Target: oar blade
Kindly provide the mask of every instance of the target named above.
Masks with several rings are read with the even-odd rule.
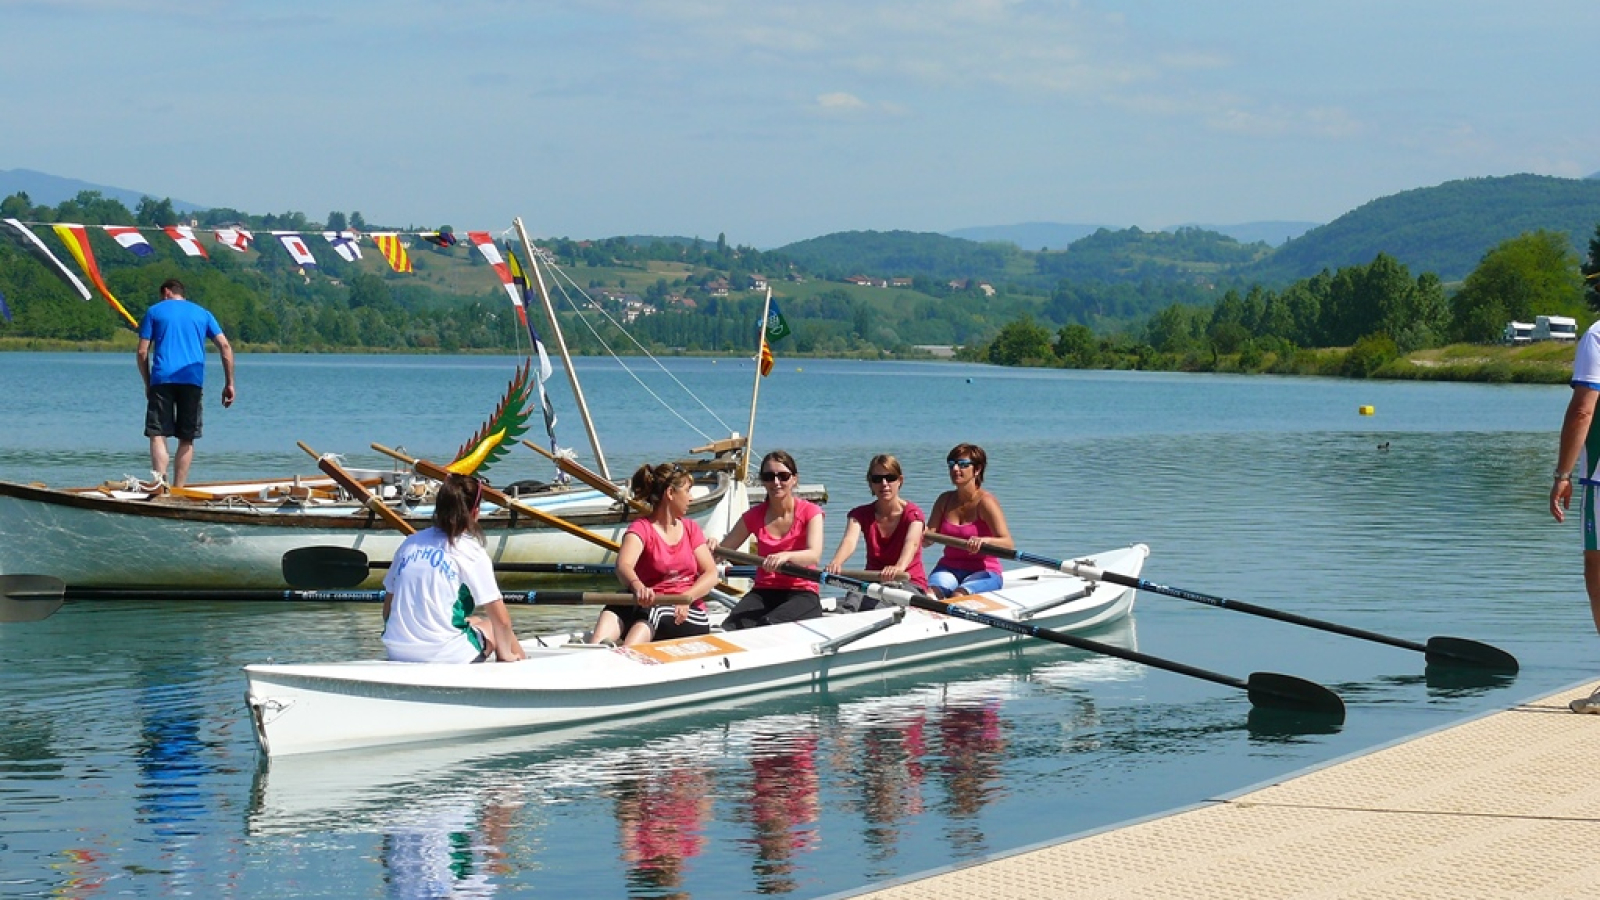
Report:
[[[1484,643],[1468,639],[1443,636],[1430,637],[1426,644],[1426,660],[1430,663],[1444,665],[1468,665],[1506,673],[1517,673],[1520,668],[1518,660],[1508,652]]]
[[[66,586],[62,579],[41,575],[20,574],[16,575],[0,575],[0,622],[30,622],[42,620],[54,614],[63,605]]]
[[[315,546],[291,549],[282,557],[282,573],[285,580],[292,587],[304,589],[332,589],[353,588],[364,582],[370,574],[369,560],[365,552],[352,548],[329,546]]]
[[[1342,722],[1345,714],[1345,706],[1338,694],[1320,684],[1296,677],[1275,673],[1257,672],[1250,675],[1247,680],[1248,696],[1253,705],[1321,714]]]

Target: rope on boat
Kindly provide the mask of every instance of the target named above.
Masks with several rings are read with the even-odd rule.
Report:
[[[673,374],[641,343],[595,301],[559,266],[547,264],[546,268],[560,277],[552,280],[569,309],[576,313],[579,320],[603,348],[636,383],[703,440],[712,441],[713,437],[693,424],[645,383],[616,353],[584,315],[584,310],[575,302],[562,281],[570,285],[585,301],[585,306],[600,313],[667,377],[680,388],[716,421],[726,435],[734,431],[715,411]]]

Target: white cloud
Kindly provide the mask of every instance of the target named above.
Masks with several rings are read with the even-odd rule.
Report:
[[[834,114],[849,114],[862,112],[868,109],[868,104],[854,95],[846,92],[831,92],[817,96],[815,102],[815,108],[825,113]]]

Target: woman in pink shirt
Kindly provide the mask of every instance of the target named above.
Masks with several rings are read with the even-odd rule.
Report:
[[[799,469],[789,453],[779,450],[766,454],[759,468],[759,476],[766,489],[767,500],[749,509],[720,543],[724,548],[739,549],[754,536],[757,554],[765,558],[753,589],[732,609],[721,627],[728,631],[819,617],[823,613],[816,583],[777,571],[784,562],[811,567],[818,565],[823,542],[823,512],[819,506],[795,495]]]
[[[965,547],[947,547],[929,578],[930,587],[938,596],[945,597],[979,593],[999,589],[1003,583],[999,559],[981,553],[981,548],[987,545],[1013,549],[1014,545],[997,497],[982,488],[987,456],[980,446],[964,443],[953,448],[948,455],[947,464],[953,488],[938,497],[929,516],[928,531],[967,540]]]
[[[883,582],[905,579],[924,591],[929,588],[921,557],[925,518],[920,508],[899,495],[904,482],[901,465],[893,455],[881,454],[871,458],[867,473],[867,483],[875,501],[849,510],[845,533],[827,569],[836,575],[854,552],[858,539],[864,537],[866,542],[866,568],[879,571]]]
[[[697,523],[687,517],[693,477],[678,465],[640,466],[629,483],[634,497],[651,506],[651,513],[634,521],[623,536],[615,569],[619,581],[634,594],[637,606],[607,605],[588,639],[591,644],[622,638],[625,645],[710,633],[704,598],[718,581],[714,560],[704,535]],[[669,606],[655,606],[656,594],[682,594],[694,598],[692,603]]]

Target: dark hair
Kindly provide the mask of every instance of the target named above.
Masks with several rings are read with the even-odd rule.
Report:
[[[178,296],[186,296],[186,289],[183,283],[177,278],[169,278],[160,285],[159,292],[171,291]]]
[[[655,466],[644,464],[637,469],[630,479],[630,489],[634,497],[654,509],[670,488],[692,481],[692,476],[677,463],[663,463]]]
[[[433,522],[452,542],[465,533],[481,538],[483,530],[477,525],[476,515],[482,496],[483,481],[477,477],[452,473],[444,479],[436,493]]]
[[[791,455],[785,451],[781,450],[775,450],[766,454],[761,461],[761,467],[764,467],[767,462],[778,462],[783,464],[793,475],[798,476],[799,472],[798,466]]]
[[[947,455],[947,459],[968,458],[972,460],[975,471],[975,485],[981,488],[986,467],[986,455],[983,449],[975,444],[961,443],[952,448]]]

